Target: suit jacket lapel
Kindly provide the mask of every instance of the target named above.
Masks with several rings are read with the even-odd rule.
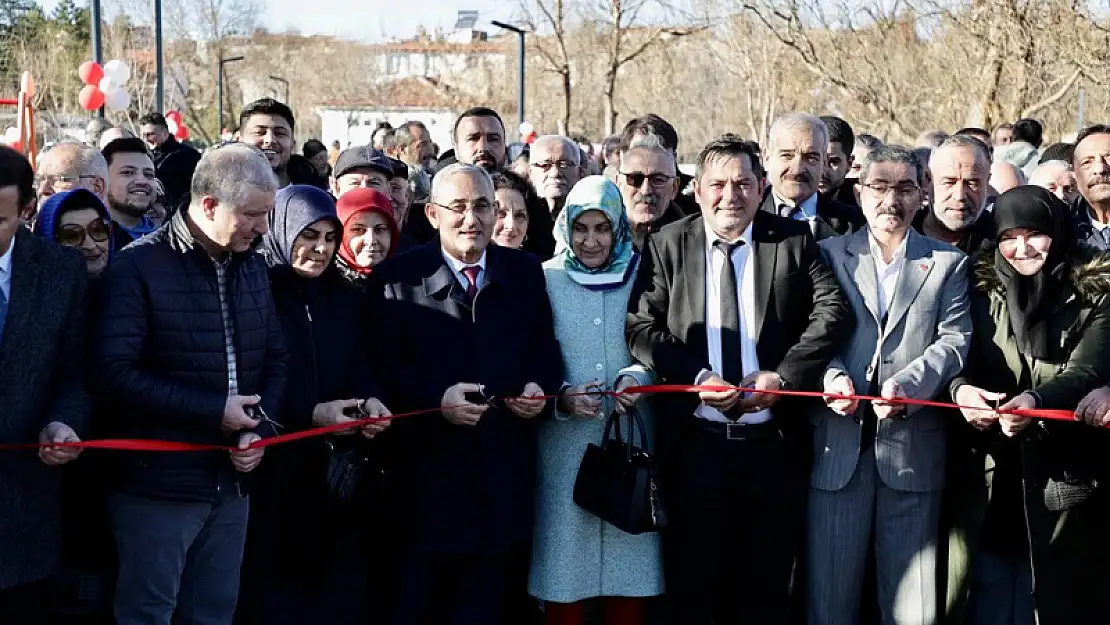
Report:
[[[776,241],[778,234],[774,226],[774,220],[768,218],[758,212],[754,220],[752,238],[756,265],[753,272],[755,300],[754,304],[756,337],[761,336],[776,271],[777,252],[778,248]]]
[[[705,223],[703,219],[695,219],[690,221],[685,230],[684,243],[680,252],[683,256],[679,275],[683,286],[681,295],[677,301],[685,302],[688,307],[685,317],[690,323],[688,334],[688,344],[699,352],[708,354],[705,324],[707,318],[706,297],[706,240]]]
[[[3,335],[0,339],[0,377],[7,378],[8,369],[13,359],[21,357],[15,351],[21,342],[15,339],[35,332],[34,323],[35,313],[42,305],[42,291],[41,286],[46,277],[42,275],[41,265],[38,261],[37,252],[34,248],[35,241],[31,240],[32,234],[21,228],[16,233],[13,242],[11,290]]]
[[[866,306],[878,325],[880,319],[879,310],[877,272],[873,256],[871,254],[868,237],[870,232],[864,227],[852,235],[847,247],[848,255],[843,262],[848,274],[853,276],[855,284],[863,299]]]
[[[469,304],[465,300],[465,294],[453,271],[444,258],[438,246],[429,246],[429,250],[424,271],[423,284],[426,293],[430,298],[445,290],[449,290],[448,297],[461,306],[469,308]]]
[[[888,315],[884,338],[891,328],[895,327],[905,315],[917,296],[932,270],[934,262],[930,254],[930,248],[922,236],[917,234],[912,228],[907,232],[906,253],[905,263],[896,284],[895,292]]]

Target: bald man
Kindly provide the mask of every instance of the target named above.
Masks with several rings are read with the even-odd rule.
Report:
[[[1031,173],[1028,184],[1042,187],[1055,195],[1070,206],[1079,195],[1075,176],[1068,163],[1060,160],[1041,162]]]
[[[1018,167],[1010,163],[1003,161],[996,161],[991,166],[991,173],[989,183],[992,188],[1000,195],[1012,189],[1026,184],[1025,176]]]

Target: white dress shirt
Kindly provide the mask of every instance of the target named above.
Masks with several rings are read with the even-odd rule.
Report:
[[[480,289],[484,284],[486,280],[486,252],[484,249],[481,257],[477,263],[466,263],[450,255],[445,249],[441,248],[441,252],[448,265],[452,270],[457,280],[466,292],[470,284],[468,277],[462,271],[463,267],[478,266],[480,269],[476,282],[476,288]]]
[[[5,300],[10,303],[11,297],[12,262],[12,257],[15,241],[14,236],[6,252],[0,257],[0,289],[3,293]]]
[[[902,242],[894,252],[890,264],[885,262],[881,248],[870,232],[868,237],[870,249],[876,268],[878,291],[879,317],[881,321],[890,309],[898,280],[905,263],[906,248],[908,237],[903,238]]]
[[[814,193],[808,198],[804,200],[799,204],[780,198],[772,189],[772,194],[777,210],[784,205],[798,208],[799,212],[794,213],[793,217],[795,220],[808,222],[811,231],[816,237],[816,223],[818,207],[818,194]]]
[[[752,227],[750,223],[739,239],[745,243],[733,251],[731,258],[738,280],[739,290],[737,294],[740,314],[740,345],[742,361],[742,372],[745,377],[761,370],[758,361],[755,321],[754,262],[749,262],[752,251]],[[714,373],[722,370],[720,285],[722,272],[725,268],[725,254],[714,247],[715,241],[722,240],[706,223],[706,264],[705,287],[707,344],[710,364]],[[702,403],[695,411],[696,416],[707,420],[725,423],[730,422],[723,413]],[[743,415],[739,423],[749,424],[762,423],[772,419],[769,409]]]

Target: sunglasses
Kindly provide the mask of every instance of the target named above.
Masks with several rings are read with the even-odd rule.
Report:
[[[76,224],[67,224],[61,227],[57,236],[57,240],[60,245],[71,247],[79,247],[84,244],[86,236],[95,242],[102,242],[107,241],[110,235],[109,227],[107,223],[101,220],[94,220],[84,227]]]

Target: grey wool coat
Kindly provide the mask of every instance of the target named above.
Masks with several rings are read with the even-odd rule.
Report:
[[[663,586],[660,538],[656,533],[629,535],[578,507],[573,500],[573,489],[579,465],[588,444],[601,442],[605,421],[601,419],[585,419],[557,413],[555,419],[542,424],[539,433],[539,467],[536,494],[536,518],[529,592],[538,599],[563,603],[601,596],[647,597],[662,594]],[[561,346],[565,365],[564,382],[575,386],[596,379],[613,386],[621,375],[631,375],[640,384],[651,384],[654,375],[632,362],[625,339],[625,322],[632,281],[609,291],[592,291],[571,280],[558,257],[544,264],[548,293],[552,304],[556,337]],[[643,399],[637,406],[647,426],[651,445],[652,417]],[[609,399],[602,405],[605,416],[614,406]]]
[[[3,334],[0,338],[0,444],[37,443],[43,427],[54,421],[67,423],[81,436],[91,414],[91,402],[84,385],[84,298],[87,280],[84,262],[74,251],[62,249],[20,228],[13,239],[11,293]],[[0,590],[49,578],[57,567],[61,543],[61,468],[45,466],[34,451],[0,451],[0,546],[5,554],[0,559]]]

